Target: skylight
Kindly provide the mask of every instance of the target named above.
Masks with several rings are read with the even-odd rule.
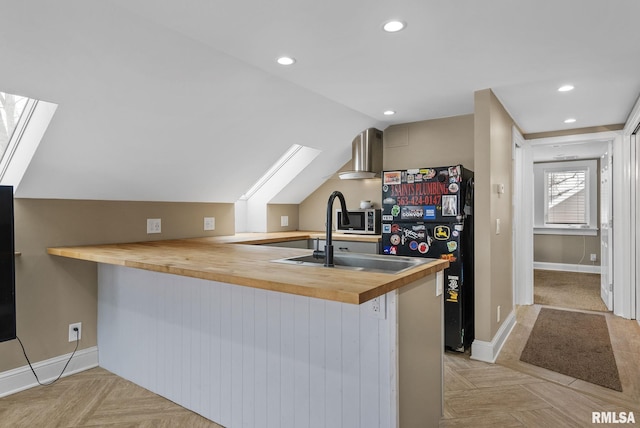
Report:
[[[18,140],[18,136],[25,121],[20,119],[28,104],[33,104],[29,98],[17,95],[9,94],[4,92],[0,92],[0,163],[4,164],[5,156],[11,157],[11,150],[8,150],[12,140]],[[17,138],[12,138],[15,132]]]
[[[278,192],[305,168],[321,151],[296,144],[293,144],[285,153],[245,194],[240,197],[240,200],[248,200],[257,193],[263,193],[267,191],[271,197]]]
[[[0,185],[12,185],[16,191],[37,148],[57,108],[56,104],[41,101],[27,97],[0,92]]]
[[[268,203],[277,195],[320,154],[320,150],[294,144],[281,156],[245,194],[240,197],[235,206],[236,220],[236,232],[267,232],[267,215],[266,208]]]

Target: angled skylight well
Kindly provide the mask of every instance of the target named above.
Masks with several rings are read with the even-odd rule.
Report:
[[[0,92],[0,184],[14,186],[14,192],[19,184],[55,112],[57,105],[23,96]]]
[[[267,193],[269,198],[274,196],[307,166],[321,151],[297,144],[293,144],[263,175],[245,194],[240,197],[240,200],[247,200],[257,194],[263,193]]]
[[[0,172],[0,179],[4,174],[6,167],[14,152],[21,135],[29,116],[33,109],[35,101],[27,97],[0,92],[0,163],[1,167]]]
[[[322,152],[319,150],[297,144],[293,144],[256,182],[252,187],[240,197],[235,206],[236,222],[236,232],[267,232],[267,214],[266,205],[279,193],[299,174]],[[249,223],[247,219],[252,219]]]

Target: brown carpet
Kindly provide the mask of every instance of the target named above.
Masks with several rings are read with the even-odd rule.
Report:
[[[600,296],[600,274],[557,271],[534,269],[534,303],[542,305],[586,310],[608,312],[607,308],[602,300]]]
[[[541,367],[618,391],[622,391],[617,367],[613,353],[606,321],[604,315],[541,308],[540,312],[520,358],[521,361]]]

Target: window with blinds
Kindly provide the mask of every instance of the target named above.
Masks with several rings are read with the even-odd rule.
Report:
[[[598,159],[577,159],[562,161],[538,162],[534,163],[534,234],[540,234],[586,235],[595,236],[598,232]]]
[[[574,170],[552,171],[545,171],[546,198],[545,199],[545,223],[550,224],[560,224],[585,225],[589,223],[588,213],[587,196],[586,187],[587,189],[588,169],[572,169]]]

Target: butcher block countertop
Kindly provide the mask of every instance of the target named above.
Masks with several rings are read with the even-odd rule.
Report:
[[[376,273],[334,268],[301,266],[275,263],[270,260],[311,254],[311,250],[257,245],[292,240],[323,238],[323,233],[302,231],[275,233],[247,233],[228,236],[196,238],[130,243],[48,248],[47,252],[51,255],[136,268],[233,284],[353,304],[360,304],[448,267],[448,261],[438,260],[396,274]],[[381,237],[371,236],[333,234],[333,240],[377,242]]]

